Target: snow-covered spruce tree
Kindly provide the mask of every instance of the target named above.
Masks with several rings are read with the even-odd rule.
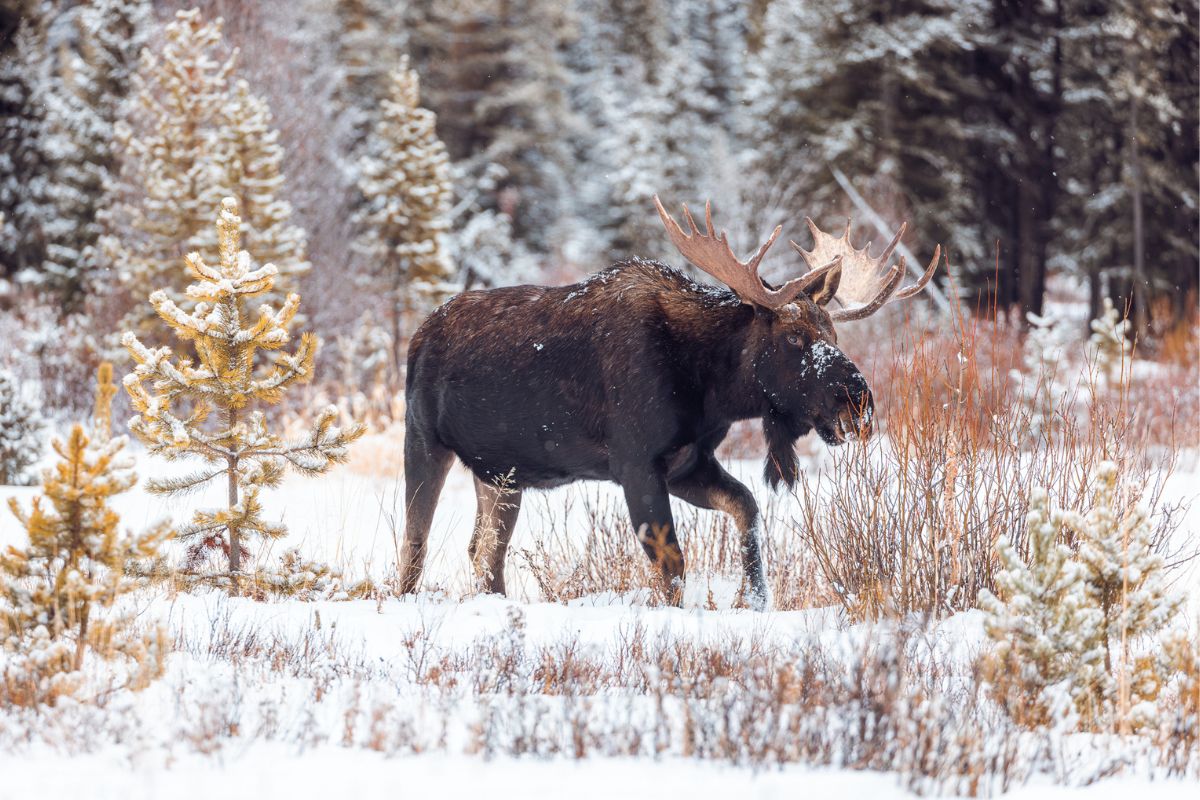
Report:
[[[124,275],[123,285],[137,305],[123,325],[154,343],[155,320],[141,301],[162,287],[183,291],[183,279],[176,267],[183,254],[194,251],[210,262],[219,258],[211,224],[223,196],[232,196],[244,203],[242,218],[248,245],[276,261],[277,281],[264,299],[279,304],[308,267],[304,232],[291,223],[292,207],[280,197],[282,152],[265,102],[251,93],[248,86],[232,80],[236,54],[224,58],[221,21],[205,22],[196,10],[178,12],[174,21],[166,27],[166,42],[160,50],[146,49],[134,81],[138,91],[117,137],[124,167],[112,224],[122,240],[108,239],[115,263]]]
[[[11,44],[4,42],[4,55],[0,59],[0,212],[5,218],[5,224],[0,227],[0,279],[13,280],[37,273],[45,257],[45,245],[42,227],[49,217],[49,209],[46,199],[46,175],[49,169],[42,144],[45,109],[36,96],[47,65],[44,31],[33,22],[27,22],[13,35]]]
[[[37,98],[45,112],[42,148],[49,155],[44,198],[51,212],[43,228],[46,252],[42,265],[29,273],[31,281],[60,298],[66,311],[81,308],[104,261],[98,245],[103,228],[99,217],[116,162],[113,147],[114,126],[145,40],[150,11],[149,0],[99,0],[67,11],[73,42],[60,45],[56,65],[41,82]]]
[[[496,164],[503,169],[504,177],[496,182],[492,196],[480,199],[480,206],[510,214],[516,237],[535,250],[545,252],[558,243],[558,222],[569,217],[575,191],[570,176],[576,160],[563,133],[578,124],[567,101],[568,77],[560,54],[573,34],[573,5],[552,0],[456,0],[443,3],[408,3],[406,18],[410,53],[423,78],[423,91],[430,108],[438,109],[438,131],[451,157],[475,180]]]
[[[145,48],[134,81],[135,92],[129,109],[116,128],[116,147],[122,163],[121,185],[115,188],[120,201],[114,204],[110,221],[116,237],[107,240],[123,286],[135,304],[122,327],[144,334],[153,331],[153,316],[145,312],[143,301],[161,287],[182,288],[177,276],[178,261],[182,254],[196,250],[210,255],[215,249],[210,224],[221,200],[225,166],[215,138],[228,102],[230,76],[236,57],[222,57],[221,22],[206,23],[196,9],[179,12],[165,30],[165,43],[159,48]]]
[[[335,40],[337,61],[342,73],[336,95],[339,110],[349,117],[350,136],[347,149],[353,153],[358,151],[368,133],[381,101],[388,96],[390,82],[389,73],[405,52],[406,36],[403,5],[398,9],[395,0],[334,0],[332,12],[336,26]]]
[[[977,159],[972,148],[996,147],[995,143],[978,144],[986,135],[963,121],[962,106],[970,99],[956,65],[969,62],[972,49],[989,34],[976,5],[948,0],[911,1],[843,0],[815,3],[804,0],[774,0],[766,10],[762,48],[749,59],[743,97],[747,113],[742,131],[752,169],[791,189],[797,216],[810,215],[819,223],[833,216],[843,219],[850,209],[828,168],[835,165],[861,190],[881,216],[908,220],[914,229],[946,246],[966,262],[992,263],[983,243],[998,237],[980,236],[980,224],[989,214],[970,190],[968,165]]]
[[[246,308],[246,301],[271,290],[277,271],[270,264],[255,269],[249,253],[240,249],[240,220],[234,198],[224,198],[217,221],[220,267],[210,266],[195,252],[184,259],[194,283],[187,288],[187,296],[197,304],[190,312],[182,309],[161,290],[149,299],[159,317],[184,344],[190,342],[195,356],[181,355],[173,362],[171,348],[149,349],[130,331],[121,338],[137,365],[123,381],[137,415],[129,426],[151,452],[171,459],[200,458],[207,466],[182,477],[150,480],[148,490],[165,494],[182,494],[222,477],[229,490],[225,509],[198,510],[181,536],[196,538],[190,549],[191,563],[198,566],[212,549],[226,551],[231,582],[236,591],[249,535],[278,538],[287,533],[283,525],[263,519],[260,489],[277,486],[287,465],[307,475],[317,475],[345,459],[348,445],[365,432],[361,424],[345,429],[336,426],[338,411],[333,406],[320,412],[310,433],[300,441],[288,442],[268,430],[265,415],[252,407],[255,403],[277,404],[290,386],[312,379],[318,339],[305,332],[293,352],[283,350],[290,340],[289,327],[299,307],[300,297],[291,293],[278,311],[263,303],[256,316]],[[277,352],[269,364],[259,370],[260,352]]]
[[[45,424],[36,407],[22,396],[20,384],[11,372],[0,368],[0,485],[22,485],[31,482],[27,471],[40,457],[43,445],[40,436]]]
[[[1130,322],[1122,316],[1114,306],[1110,298],[1104,297],[1104,310],[1101,317],[1090,322],[1092,332],[1088,342],[1088,353],[1102,387],[1111,389],[1121,387],[1130,375],[1132,346],[1128,337],[1131,326]]]
[[[386,294],[391,320],[393,374],[399,377],[402,354],[401,320],[406,312],[432,304],[445,291],[452,274],[444,239],[449,226],[448,215],[452,193],[447,152],[436,132],[436,116],[419,105],[419,77],[405,58],[391,76],[390,96],[381,103],[380,116],[367,139],[360,167],[359,187],[365,202],[355,221],[363,230],[357,246],[370,255],[375,285]]]
[[[121,654],[133,662],[128,683],[136,689],[161,673],[169,645],[161,626],[143,630],[137,625],[134,610],[113,611],[116,602],[142,583],[125,572],[129,563],[155,558],[173,532],[165,520],[138,534],[119,532],[119,515],[108,506],[109,500],[137,483],[131,460],[122,453],[127,439],[102,434],[90,436],[76,423],[65,441],[57,439],[52,444],[60,460],[43,474],[43,495],[34,499],[28,512],[14,498],[8,503],[28,535],[28,545],[0,552],[0,629],[8,655],[0,687],[7,686],[13,702],[44,702],[71,691],[88,650],[103,658]],[[112,395],[102,388],[96,401],[100,417],[107,414]]]
[[[1084,728],[1139,727],[1155,720],[1157,696],[1172,672],[1170,656],[1154,638],[1164,632],[1183,604],[1183,597],[1167,590],[1163,558],[1155,552],[1152,530],[1145,512],[1136,507],[1124,512],[1118,504],[1118,467],[1111,462],[1102,462],[1091,475],[1096,488],[1089,512],[1050,511],[1045,491],[1036,490],[1031,497],[1028,530],[1030,546],[1029,563],[1025,564],[1009,542],[1002,540],[997,547],[1005,568],[996,576],[1001,598],[984,591],[979,602],[987,617],[984,625],[995,646],[985,660],[989,679],[1005,708],[1020,722],[1034,727],[1066,719]],[[1058,541],[1063,534],[1071,546]]]
[[[238,202],[242,223],[243,246],[261,262],[273,264],[282,278],[280,287],[290,287],[311,268],[306,259],[306,235],[304,230],[292,223],[293,206],[281,197],[284,180],[282,168],[284,152],[279,143],[279,132],[271,128],[272,115],[266,101],[252,94],[246,81],[238,79],[223,110],[220,151],[225,161],[226,177],[223,185]],[[281,303],[286,297],[270,291],[263,296],[263,302]]]
[[[1060,694],[1065,689],[1071,702],[1071,712],[1090,719],[1095,716],[1099,687],[1106,682],[1105,657],[1100,638],[1102,614],[1092,605],[1084,582],[1085,570],[1058,539],[1063,522],[1061,513],[1051,513],[1047,492],[1039,489],[1032,492],[1026,526],[1029,545],[1028,564],[1023,560],[1012,542],[1002,538],[996,546],[1003,568],[996,575],[999,597],[984,589],[978,602],[986,615],[985,628],[994,645],[985,662],[985,671],[998,699],[1014,719],[1031,727],[1045,725],[1062,712]]]
[[[1140,655],[1136,646],[1164,631],[1183,605],[1184,595],[1170,591],[1166,579],[1164,558],[1155,551],[1152,528],[1145,510],[1137,506],[1123,511],[1118,502],[1118,466],[1111,462],[1101,462],[1092,475],[1096,487],[1091,509],[1086,514],[1066,513],[1063,522],[1074,538],[1079,562],[1084,566],[1086,587],[1091,605],[1100,610],[1099,633],[1107,673],[1112,677],[1105,699],[1123,722],[1137,726],[1154,720],[1157,693],[1170,674],[1158,648]]]
[[[507,214],[490,210],[484,210],[471,216],[467,222],[449,238],[453,262],[458,265],[458,283],[465,289],[475,287],[492,287],[537,282],[537,260],[518,242],[514,241],[511,220]]]

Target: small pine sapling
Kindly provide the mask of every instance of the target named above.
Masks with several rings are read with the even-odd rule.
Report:
[[[131,488],[137,481],[130,458],[124,456],[125,437],[110,438],[99,430],[89,437],[82,425],[76,423],[65,441],[56,439],[52,444],[60,460],[43,475],[43,495],[34,499],[27,513],[13,497],[8,504],[28,535],[27,547],[10,547],[0,555],[0,635],[11,656],[4,670],[3,693],[15,702],[44,702],[71,691],[89,649],[101,657],[124,655],[136,665],[129,682],[135,689],[161,672],[167,649],[166,633],[158,627],[145,631],[136,628],[133,610],[118,612],[112,609],[121,596],[143,585],[126,571],[129,564],[155,558],[173,532],[165,521],[137,534],[119,532],[119,515],[108,506],[109,499]],[[112,399],[102,385],[97,400],[98,411]]]
[[[31,481],[28,470],[38,459],[43,445],[40,436],[45,424],[36,408],[22,397],[21,388],[15,377],[8,370],[0,369],[0,485],[23,485]]]
[[[1063,397],[1067,389],[1064,378],[1067,371],[1066,352],[1069,345],[1066,325],[1056,324],[1053,319],[1030,313],[1025,314],[1030,326],[1023,347],[1022,357],[1024,370],[1020,372],[1014,371],[1014,376],[1018,379],[1022,399],[1031,412],[1029,421],[1030,433],[1034,436],[1046,436],[1053,432]]]
[[[277,272],[272,264],[255,269],[249,253],[240,249],[240,220],[235,199],[226,197],[217,218],[220,267],[207,265],[197,252],[187,255],[184,262],[195,281],[186,292],[197,304],[189,314],[160,290],[149,298],[157,314],[185,344],[190,341],[195,357],[181,356],[173,364],[171,348],[149,349],[130,331],[121,340],[136,362],[135,370],[123,380],[137,414],[129,426],[152,453],[171,459],[200,458],[207,466],[186,476],[149,480],[148,490],[164,494],[184,494],[222,476],[228,485],[225,509],[199,510],[181,535],[197,539],[189,551],[191,565],[196,568],[212,549],[226,552],[231,582],[236,590],[249,535],[273,539],[286,535],[285,526],[264,519],[259,491],[279,484],[288,465],[304,474],[316,475],[345,460],[348,445],[364,433],[364,426],[337,427],[338,410],[331,406],[321,411],[307,437],[290,443],[268,430],[265,415],[251,405],[279,403],[290,386],[311,380],[318,341],[312,333],[304,333],[293,353],[284,349],[292,337],[288,329],[299,307],[300,296],[291,293],[278,311],[263,303],[255,316],[246,309],[246,300],[271,290]],[[262,352],[276,353],[262,370],[257,363]],[[152,392],[143,384],[152,380]]]
[[[1047,493],[1040,488],[1032,492],[1026,523],[1029,546],[1028,564],[1009,540],[1001,539],[996,548],[1004,568],[996,574],[999,597],[984,589],[978,603],[986,615],[985,629],[994,645],[985,661],[985,671],[1002,705],[1017,721],[1030,726],[1047,725],[1062,709],[1058,699],[1064,687],[1070,695],[1074,712],[1085,716],[1093,713],[1097,682],[1103,681],[1105,662],[1099,638],[1101,613],[1093,607],[1086,590],[1083,566],[1074,561],[1070,549],[1057,541],[1063,522],[1061,513],[1051,513]]]
[[[1103,386],[1111,389],[1122,386],[1130,375],[1131,369],[1132,347],[1129,338],[1131,323],[1120,314],[1109,298],[1104,297],[1104,310],[1101,317],[1090,322],[1092,333],[1088,341],[1088,351],[1096,372]]]
[[[1078,560],[1085,569],[1085,581],[1091,605],[1100,611],[1099,631],[1106,671],[1114,680],[1108,696],[1121,721],[1137,727],[1153,720],[1156,713],[1154,702],[1170,671],[1157,647],[1151,652],[1136,654],[1135,646],[1165,631],[1181,608],[1185,597],[1168,589],[1164,557],[1156,551],[1152,528],[1145,510],[1137,506],[1123,512],[1118,502],[1118,465],[1108,461],[1098,464],[1092,476],[1097,488],[1088,514],[1065,513],[1062,520],[1076,542]]]
[[[1078,726],[1095,729],[1111,723],[1123,730],[1150,724],[1157,718],[1157,696],[1172,674],[1172,657],[1159,638],[1169,627],[1182,605],[1183,597],[1168,590],[1164,560],[1157,551],[1147,513],[1136,507],[1124,512],[1118,501],[1118,466],[1102,461],[1091,475],[1096,487],[1091,509],[1085,514],[1072,511],[1050,511],[1045,490],[1033,491],[1028,518],[1029,560],[1027,565],[1008,541],[997,544],[1004,569],[996,575],[1001,597],[982,591],[979,604],[986,615],[985,628],[994,645],[984,662],[989,678],[1006,709],[1022,724],[1038,726],[1071,718]]]

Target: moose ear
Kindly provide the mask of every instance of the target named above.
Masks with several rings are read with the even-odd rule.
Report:
[[[819,306],[826,306],[834,297],[839,287],[843,268],[838,264],[824,274],[819,282],[809,290],[810,299]]]

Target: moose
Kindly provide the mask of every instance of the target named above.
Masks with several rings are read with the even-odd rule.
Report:
[[[751,608],[767,609],[770,601],[760,538],[760,514],[753,494],[722,467],[714,453],[735,421],[761,418],[767,450],[764,479],[774,488],[795,483],[800,469],[794,442],[814,429],[828,446],[870,436],[874,405],[866,379],[838,346],[834,323],[865,318],[891,300],[912,297],[924,288],[938,267],[940,244],[918,282],[897,292],[906,263],[888,264],[906,229],[903,225],[879,257],[851,245],[849,223],[841,238],[826,234],[807,218],[814,242],[811,251],[791,242],[810,270],[777,287],[758,277],[759,264],[782,230],[779,225],[747,262],[735,257],[725,233],[715,234],[709,202],[702,232],[684,204],[685,231],[654,197],[654,203],[672,243],[685,258],[722,285],[705,285],[658,261],[631,258],[568,287],[521,286],[461,292],[430,315],[412,337],[407,362],[407,401],[404,452],[406,519],[401,565],[401,590],[413,593],[421,578],[433,512],[455,456],[473,472],[478,510],[468,554],[483,589],[503,595],[505,554],[519,513],[523,490],[551,488],[585,479],[611,480],[622,488],[633,526],[672,604],[682,603],[684,564],[669,502],[671,494],[697,507],[730,513],[738,529],[744,577],[742,596]]]

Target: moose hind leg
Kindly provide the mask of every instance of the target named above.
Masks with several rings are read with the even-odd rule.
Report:
[[[415,593],[422,574],[427,550],[427,541],[438,499],[454,458],[450,450],[421,436],[414,430],[409,430],[405,443],[405,537],[400,559],[400,586],[403,593]]]
[[[744,574],[744,596],[748,605],[755,610],[764,611],[770,607],[771,601],[761,544],[761,518],[757,504],[749,489],[726,472],[710,454],[703,458],[692,471],[670,483],[669,487],[672,494],[697,507],[722,511],[732,516],[740,534],[740,545]]]
[[[502,484],[497,485],[475,478],[475,487],[477,502],[477,511],[474,530],[469,547],[469,557],[478,587],[483,591],[504,595],[505,591],[504,570],[507,549],[519,514],[522,496],[522,491]]]

